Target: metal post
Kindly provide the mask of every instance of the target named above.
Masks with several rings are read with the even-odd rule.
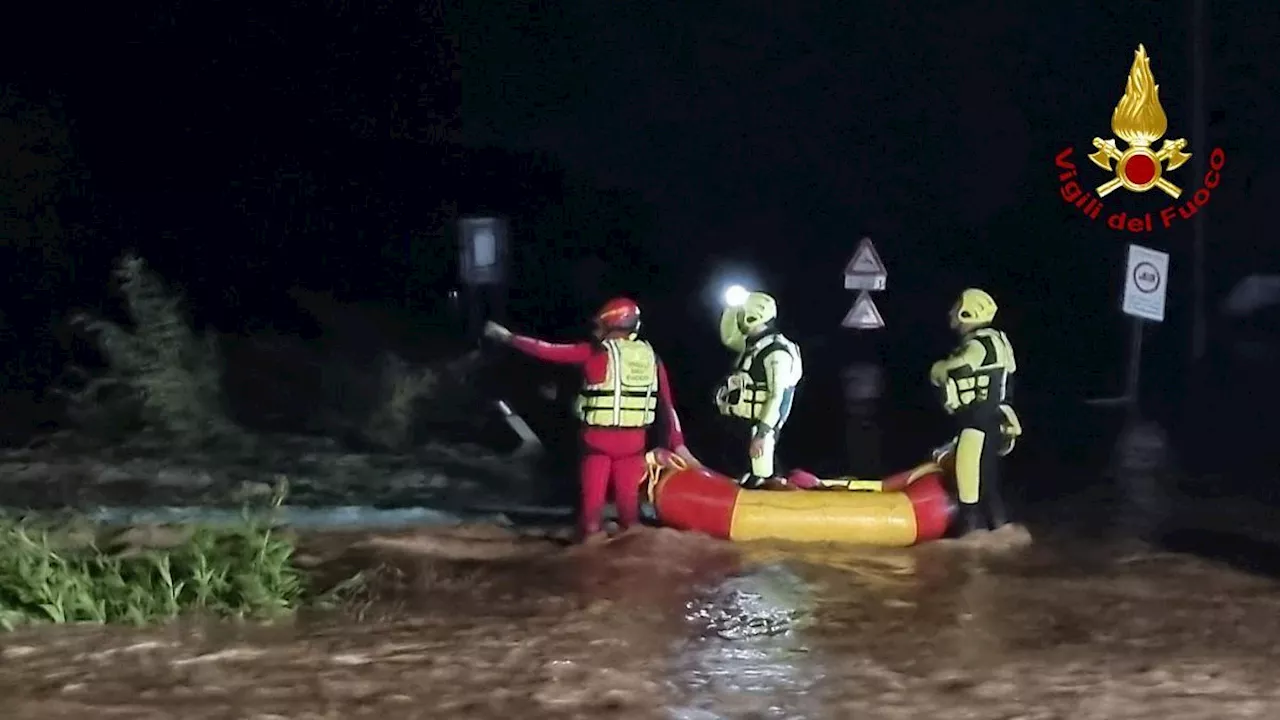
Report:
[[[1168,505],[1168,490],[1166,470],[1168,441],[1163,429],[1156,422],[1143,419],[1141,412],[1140,378],[1143,337],[1147,321],[1136,317],[1132,319],[1132,331],[1127,384],[1127,396],[1126,421],[1120,433],[1111,461],[1110,474],[1120,485],[1124,501],[1118,525],[1122,533],[1147,541],[1155,539],[1167,517]]]
[[[489,308],[489,314],[492,319],[503,324],[507,322],[507,303],[509,291],[506,283],[491,286],[491,291]]]
[[[845,401],[845,445],[851,472],[866,476],[876,477],[882,472],[881,461],[881,436],[878,421],[878,404],[883,392],[883,371],[879,363],[873,359],[869,361],[856,361],[846,366],[842,371],[841,376]],[[867,338],[859,338],[859,345],[866,342]]]
[[[1132,323],[1129,357],[1129,364],[1126,382],[1127,418],[1129,426],[1140,418],[1140,379],[1143,337],[1145,328],[1145,320],[1134,316]]]
[[[1195,178],[1197,182],[1205,175],[1207,158],[1210,151],[1210,143],[1207,134],[1205,89],[1205,0],[1192,0],[1191,22],[1192,84],[1192,96],[1191,101],[1193,117],[1192,136],[1196,151],[1192,158]],[[1197,212],[1193,217],[1193,243],[1192,252],[1193,280],[1193,316],[1191,360],[1194,365],[1203,358],[1206,349],[1207,337],[1205,306],[1205,213]]]
[[[466,289],[467,316],[466,327],[468,342],[474,344],[479,342],[482,335],[484,320],[484,301],[483,297],[485,290],[483,285],[468,285]]]

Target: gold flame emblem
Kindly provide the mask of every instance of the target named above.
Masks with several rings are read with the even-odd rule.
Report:
[[[1112,114],[1111,127],[1114,134],[1130,146],[1124,151],[1119,150],[1115,139],[1094,138],[1092,142],[1097,151],[1087,157],[1108,172],[1114,171],[1110,162],[1115,161],[1115,177],[1095,189],[1100,198],[1122,187],[1134,192],[1146,192],[1155,186],[1176,200],[1183,191],[1164,177],[1163,173],[1178,168],[1190,159],[1191,155],[1182,151],[1188,143],[1185,139],[1165,140],[1158,151],[1152,151],[1151,146],[1163,137],[1167,129],[1167,118],[1158,98],[1159,87],[1155,82],[1144,46],[1140,43],[1129,73],[1124,94]]]

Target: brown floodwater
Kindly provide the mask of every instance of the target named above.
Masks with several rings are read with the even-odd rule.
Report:
[[[905,551],[873,551],[836,547],[735,546],[666,530],[641,530],[589,548],[567,548],[552,539],[483,526],[373,537],[329,536],[307,540],[307,557],[325,573],[369,568],[377,593],[348,612],[314,612],[275,626],[189,623],[156,629],[40,628],[0,637],[0,688],[6,720],[71,718],[299,720],[453,718],[668,718],[683,720],[726,718],[971,718],[1012,720],[1279,717],[1280,589],[1276,582],[1188,556],[1104,547],[1070,553],[1034,542],[1017,529]]]

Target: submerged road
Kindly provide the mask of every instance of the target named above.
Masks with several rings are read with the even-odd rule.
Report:
[[[365,538],[321,536],[307,540],[310,562],[372,569],[379,592],[350,615],[318,613],[275,627],[188,624],[160,629],[43,628],[0,637],[0,684],[8,718],[250,719],[425,718],[866,718],[1099,719],[1280,717],[1280,690],[1273,680],[1280,649],[1280,583],[1190,555],[1054,539],[1031,543],[1016,531],[902,551],[870,551],[820,546],[734,546],[666,530],[644,529],[592,548],[566,548],[551,540],[490,526],[464,526]]]

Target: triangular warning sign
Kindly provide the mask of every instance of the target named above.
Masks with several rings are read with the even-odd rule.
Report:
[[[862,291],[851,308],[842,321],[842,327],[852,329],[864,330],[877,329],[885,327],[885,323],[878,309],[867,291]]]
[[[887,269],[874,247],[870,238],[863,238],[859,244],[853,256],[844,271],[845,276],[880,276],[887,275]]]

